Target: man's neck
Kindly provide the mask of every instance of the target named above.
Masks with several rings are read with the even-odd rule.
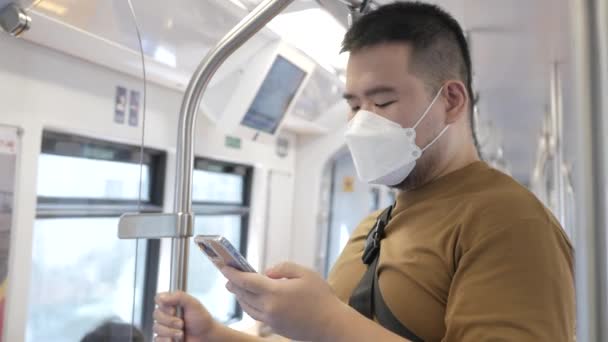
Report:
[[[430,175],[432,176],[424,183],[426,184],[430,183],[444,176],[453,172],[461,169],[475,162],[480,161],[477,151],[471,151],[474,153],[467,153],[461,156],[455,157],[457,158],[452,158],[446,161],[445,165],[438,167],[434,175]]]
[[[406,189],[400,189],[404,191],[409,191],[421,188],[428,184],[429,184],[446,175],[463,168],[475,162],[480,161],[480,158],[478,153],[474,146],[471,146],[472,148],[465,150],[460,154],[446,160],[437,163],[433,169],[422,181],[415,185]]]

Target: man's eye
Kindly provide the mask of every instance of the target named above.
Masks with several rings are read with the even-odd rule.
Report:
[[[360,109],[360,107],[358,106],[353,106],[355,107],[351,107],[351,111],[355,113],[359,111]]]
[[[389,102],[388,102],[380,104],[376,104],[375,106],[379,108],[384,108],[389,106],[390,105],[395,103],[397,101],[391,101]]]

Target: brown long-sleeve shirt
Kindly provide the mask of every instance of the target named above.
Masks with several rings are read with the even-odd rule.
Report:
[[[404,326],[426,341],[464,342],[473,341],[572,341],[574,337],[575,314],[573,256],[571,244],[557,221],[535,197],[511,178],[491,168],[482,162],[477,162],[443,177],[418,189],[400,195],[382,241],[378,270],[380,288],[387,305]],[[329,281],[337,295],[346,303],[367,268],[361,261],[365,238],[375,222],[378,212],[364,220],[354,232],[332,271]]]

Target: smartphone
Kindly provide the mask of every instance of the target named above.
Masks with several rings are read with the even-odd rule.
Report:
[[[195,235],[194,241],[204,254],[206,254],[213,264],[219,269],[227,265],[244,272],[256,272],[255,270],[240,253],[225,237],[217,235]]]

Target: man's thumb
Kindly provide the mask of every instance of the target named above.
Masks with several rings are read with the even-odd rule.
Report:
[[[185,293],[181,291],[178,291],[170,293],[168,292],[158,294],[155,298],[156,304],[164,306],[188,306],[194,298]]]
[[[267,270],[266,273],[267,276],[273,279],[279,279],[288,278],[286,279],[301,278],[307,271],[307,269],[297,264],[288,262],[284,262],[273,267]]]

